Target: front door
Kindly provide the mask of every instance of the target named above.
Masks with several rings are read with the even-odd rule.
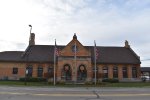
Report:
[[[80,65],[78,69],[78,72],[77,77],[78,81],[85,81],[87,77],[87,71],[85,66],[84,65]]]
[[[70,65],[66,64],[67,65],[64,65],[62,73],[62,78],[67,81],[67,80],[71,80],[71,70]]]

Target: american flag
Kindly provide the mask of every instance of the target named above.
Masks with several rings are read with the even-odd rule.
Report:
[[[57,47],[56,40],[55,38],[55,45],[54,52],[56,56],[59,56],[59,51]]]
[[[97,50],[95,39],[94,42],[94,50],[95,58],[97,59],[99,55],[98,52],[98,48]]]

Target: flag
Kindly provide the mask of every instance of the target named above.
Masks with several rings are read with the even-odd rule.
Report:
[[[54,87],[56,83],[56,74],[55,76],[56,72],[56,56],[59,56],[59,54],[56,43],[56,39],[55,38],[55,42],[54,53]]]
[[[75,64],[74,62],[75,66],[74,64],[74,76],[75,76],[74,80],[75,84],[77,80],[77,66],[76,68],[77,64],[77,59],[76,55],[77,51],[76,40],[75,43],[73,47],[74,57]]]
[[[59,56],[59,51],[57,47],[56,40],[55,38],[55,45],[54,52],[55,56]]]
[[[98,52],[96,45],[95,39],[94,41],[94,51],[95,59],[97,60],[99,55]]]

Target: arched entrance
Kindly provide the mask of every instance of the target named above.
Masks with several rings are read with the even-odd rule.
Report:
[[[85,81],[87,77],[87,71],[85,66],[84,65],[80,65],[78,69],[78,72],[77,77],[78,81]]]
[[[68,64],[64,65],[64,66],[62,70],[62,79],[67,80],[65,81],[70,80],[71,80],[71,68],[69,64]]]

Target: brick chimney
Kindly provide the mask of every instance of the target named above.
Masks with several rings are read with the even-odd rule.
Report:
[[[30,34],[29,43],[29,47],[31,45],[35,45],[35,34],[33,33]]]
[[[125,40],[125,46],[123,47],[130,48],[130,46],[127,40]]]

